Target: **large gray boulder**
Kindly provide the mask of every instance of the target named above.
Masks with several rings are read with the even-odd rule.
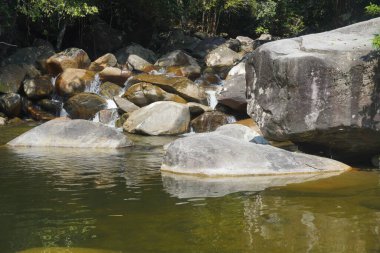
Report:
[[[121,148],[131,146],[132,142],[122,133],[113,128],[108,127],[102,124],[84,120],[70,120],[66,118],[59,118],[54,120],[53,120],[34,128],[9,142],[7,145],[12,146],[43,147],[55,147],[88,148]]]
[[[272,175],[306,173],[318,173],[348,170],[350,167],[342,163],[330,159],[299,153],[292,153],[272,146],[255,144],[227,136],[213,133],[199,134],[179,139],[170,144],[167,148],[161,170],[175,173],[186,174],[192,174],[210,176],[232,176],[255,175]]]
[[[149,135],[173,135],[182,134],[188,132],[190,120],[190,114],[189,109],[187,105],[169,101],[159,101],[151,104],[147,106],[132,112],[123,126],[124,130],[130,133],[137,133]]]
[[[247,71],[247,90],[251,98],[248,108],[248,112],[258,124],[266,137],[277,141],[290,140],[304,148],[311,147],[318,147],[332,157],[342,159],[360,159],[369,157],[377,153],[380,148],[380,90],[379,61],[373,49],[371,41],[374,35],[379,32],[380,17],[336,30],[268,43],[260,47],[248,58]]]

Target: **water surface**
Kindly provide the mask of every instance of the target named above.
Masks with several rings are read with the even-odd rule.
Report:
[[[247,252],[270,253],[307,252],[380,252],[380,173],[376,171],[354,171],[319,180],[268,188],[259,188],[249,180],[240,178],[228,180],[223,179],[196,181],[192,179],[161,174],[159,170],[163,153],[162,146],[172,138],[134,137],[136,147],[119,150],[115,150],[15,148],[0,147],[0,253],[11,253],[37,247],[62,247],[95,248],[129,253],[164,252],[198,253],[203,252]],[[4,128],[0,129],[0,145],[28,128]]]

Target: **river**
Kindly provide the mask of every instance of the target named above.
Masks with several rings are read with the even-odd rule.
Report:
[[[270,188],[259,191],[239,188],[239,179],[227,179],[229,187],[222,192],[213,182],[205,183],[194,191],[188,191],[194,186],[189,181],[173,178],[169,175],[162,175],[159,169],[163,153],[162,145],[169,142],[174,138],[134,136],[135,147],[114,151],[100,150],[21,148],[0,147],[0,253],[9,253],[39,247],[89,248],[111,250],[124,253],[175,252],[187,253],[216,252],[247,252],[270,253],[307,252],[361,253],[366,252],[380,252],[380,171],[352,171],[321,180]],[[0,127],[0,146],[30,127]]]

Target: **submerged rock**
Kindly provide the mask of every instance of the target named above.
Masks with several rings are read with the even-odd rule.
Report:
[[[124,96],[130,101],[138,106],[142,107],[157,101],[171,101],[185,104],[187,101],[177,95],[169,93],[154,85],[147,83],[138,83],[133,85],[125,92]]]
[[[247,74],[247,84],[248,92],[251,97],[247,111],[258,124],[266,137],[276,141],[290,140],[296,143],[305,150],[312,151],[324,151],[326,155],[345,160],[352,160],[369,159],[380,150],[380,126],[379,59],[375,54],[372,44],[373,34],[379,33],[380,17],[332,31],[272,42],[266,44],[257,49],[248,59]]]
[[[46,66],[49,73],[55,76],[62,72],[66,69],[69,68],[82,69],[86,69],[90,66],[91,62],[90,58],[84,50],[76,48],[69,48],[65,50],[50,57],[46,62]]]
[[[190,120],[190,114],[188,106],[181,104],[173,102],[165,101],[159,101],[161,102],[156,102],[149,105],[133,112],[132,112],[123,126],[124,130],[130,133],[137,133],[151,135],[175,135],[182,134],[188,132]]]
[[[100,123],[97,123],[85,120],[70,120],[66,118],[59,118],[48,122],[34,128],[11,141],[6,145],[13,146],[42,147],[61,147],[84,148],[121,148],[131,146],[132,142],[122,133],[118,132],[116,129],[108,127]]]
[[[81,93],[72,97],[64,104],[64,108],[70,116],[71,118],[76,119],[84,119],[88,120],[93,118],[98,111],[105,109],[107,109],[107,101],[103,98],[96,94],[88,93]]]
[[[340,171],[344,171],[350,169],[350,167],[342,163],[330,159],[298,153],[293,153],[267,145],[259,145],[240,140],[230,137],[212,133],[206,134],[199,134],[176,140],[168,146],[161,169],[163,171],[185,174],[193,174],[209,176],[231,176],[254,175],[272,175],[302,173],[318,173]]]

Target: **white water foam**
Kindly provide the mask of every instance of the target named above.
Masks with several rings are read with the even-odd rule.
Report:
[[[85,88],[85,92],[93,93],[98,94],[99,94],[100,90],[100,86],[101,82],[100,79],[99,74],[96,74],[93,81],[90,84],[90,86],[88,86]]]
[[[207,99],[208,105],[210,108],[215,109],[216,105],[217,107],[218,102],[216,97],[217,91],[215,90],[209,90],[205,91],[205,92],[207,96]]]
[[[237,122],[236,118],[233,116],[228,116],[227,119],[228,124],[231,124]]]

